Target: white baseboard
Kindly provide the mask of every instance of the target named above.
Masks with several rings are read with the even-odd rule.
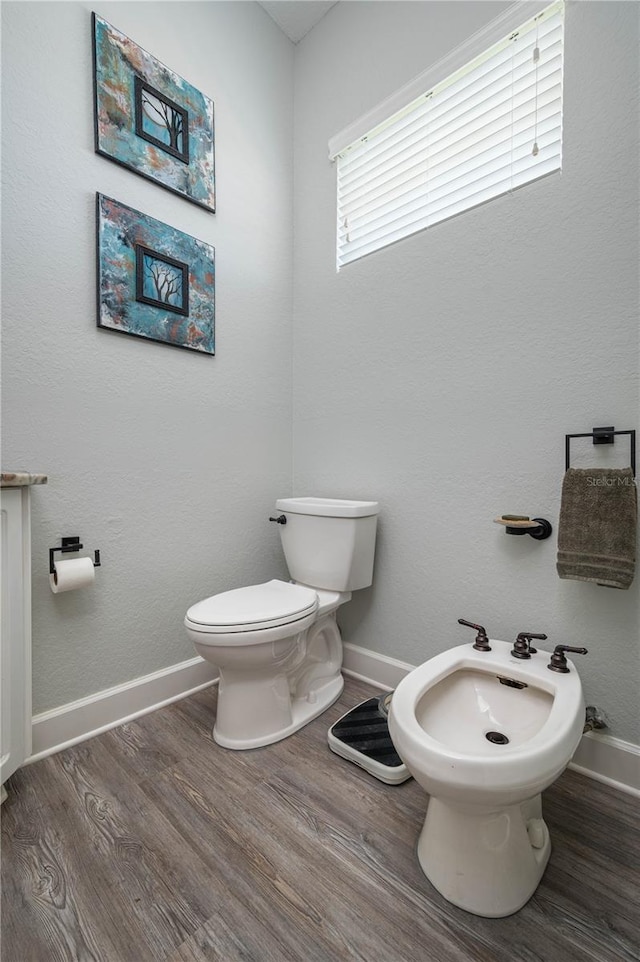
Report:
[[[640,797],[640,746],[599,732],[586,732],[583,737],[569,766],[572,769],[618,789]]]
[[[210,686],[217,680],[217,673],[214,667],[199,656],[183,662],[34,716],[32,722],[32,754],[24,764],[29,764],[173,702]]]
[[[640,797],[640,746],[600,733],[588,732],[583,737],[569,766],[572,769],[627,793]],[[345,642],[343,669],[345,673],[382,689],[393,690],[406,674],[416,667],[385,655]]]
[[[210,686],[218,679],[215,668],[198,656],[189,660],[35,716],[32,724],[33,752],[24,764],[29,764]],[[627,793],[640,797],[640,746],[600,733],[590,732],[584,735],[570,765],[572,769]],[[344,643],[344,673],[384,690],[392,690],[415,666],[349,643]]]
[[[379,688],[386,690],[393,690],[399,683],[415,666],[409,664],[379,653],[348,643],[344,643],[343,669],[344,673]]]

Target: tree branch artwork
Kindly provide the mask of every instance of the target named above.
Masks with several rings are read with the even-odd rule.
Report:
[[[135,247],[136,265],[136,301],[186,316],[189,314],[189,268],[188,264],[136,243]]]
[[[169,138],[169,145],[177,152],[182,153],[183,118],[181,113],[175,110],[164,101],[152,95],[147,89],[143,89],[141,95],[143,112],[155,126],[165,127]]]
[[[215,356],[215,250],[211,245],[100,193],[96,195],[96,221],[98,256],[97,287],[97,327],[212,356]]]
[[[93,12],[94,139],[97,153],[211,212],[215,212],[215,152],[214,103],[210,98],[106,21]]]
[[[182,305],[182,271],[175,268],[161,261],[153,259],[145,254],[144,261],[145,275],[152,283],[157,295],[157,299],[165,304]]]
[[[135,131],[137,136],[160,148],[186,164],[189,164],[189,114],[179,104],[137,76],[134,82],[135,110]]]

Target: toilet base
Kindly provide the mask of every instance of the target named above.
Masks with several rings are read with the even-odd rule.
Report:
[[[324,712],[338,699],[344,687],[343,675],[339,672],[323,684],[313,688],[312,692],[303,697],[294,697],[289,701],[288,694],[283,691],[279,699],[285,721],[282,727],[260,736],[251,738],[234,738],[220,731],[218,725],[214,725],[213,732],[214,741],[222,747],[237,750],[242,750],[263,747],[281,740],[293,734]],[[275,688],[270,691],[262,683],[256,690],[256,695],[269,698],[278,696]],[[268,710],[269,718],[274,716],[270,705]],[[286,698],[287,704],[285,712],[284,703]],[[258,707],[254,701],[253,708]]]
[[[529,800],[489,812],[459,807],[445,800],[430,797],[425,822],[418,841],[418,858],[425,875],[447,900],[471,913],[485,917],[504,917],[517,912],[535,892],[547,864],[551,848],[548,829],[542,818],[541,796],[537,795]]]

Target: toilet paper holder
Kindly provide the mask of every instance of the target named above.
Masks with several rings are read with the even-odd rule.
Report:
[[[83,549],[83,545],[78,536],[61,537],[61,545],[49,549],[49,570],[50,574],[55,574],[55,563],[54,552],[59,551],[63,553],[77,552]],[[93,566],[97,567],[101,566],[100,554],[100,550],[96,549],[94,555]]]

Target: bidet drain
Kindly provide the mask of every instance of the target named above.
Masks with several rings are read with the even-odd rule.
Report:
[[[509,743],[509,738],[504,734],[499,732],[493,731],[488,731],[485,736],[491,743],[500,745],[504,745]]]

